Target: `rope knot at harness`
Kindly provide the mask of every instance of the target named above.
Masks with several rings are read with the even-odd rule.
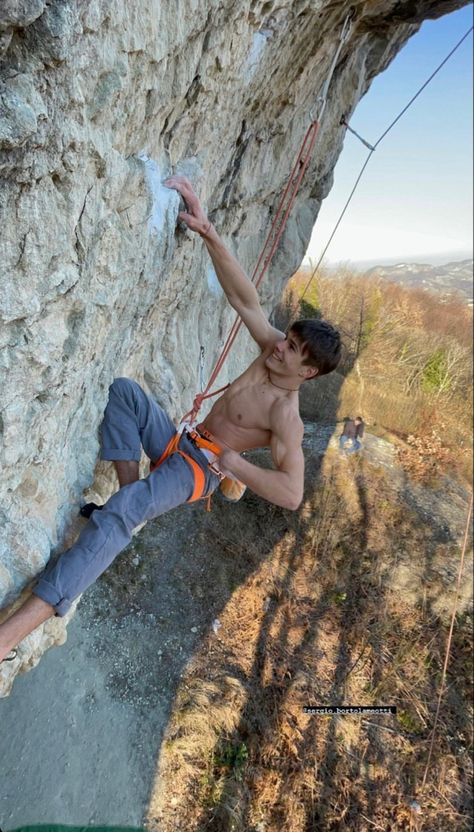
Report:
[[[189,420],[193,424],[204,400],[224,392],[230,386],[230,382],[217,390],[210,392],[205,392],[209,389],[217,374],[215,369],[210,381],[207,386],[205,391],[198,393],[194,397],[192,409],[183,417],[182,422]]]
[[[194,398],[193,402],[193,406],[191,412],[191,421],[194,421],[194,419],[197,415],[201,407],[203,402],[206,397],[204,393],[198,393]]]

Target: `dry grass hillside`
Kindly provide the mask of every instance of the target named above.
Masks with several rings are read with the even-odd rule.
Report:
[[[343,336],[344,355],[339,371],[343,377],[336,390],[333,381],[321,384],[312,395],[313,415],[322,420],[331,419],[335,409],[339,420],[348,414],[361,414],[374,432],[402,439],[401,458],[415,476],[430,475],[442,470],[470,482],[472,478],[472,345],[473,311],[461,299],[445,298],[425,291],[389,283],[381,279],[344,272],[337,275],[323,274],[311,283],[302,300],[301,296],[308,283],[308,272],[297,272],[289,282],[286,294],[277,314],[281,326],[297,314],[327,318],[339,328]]]

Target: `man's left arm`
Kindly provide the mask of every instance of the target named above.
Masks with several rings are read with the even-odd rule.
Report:
[[[276,466],[276,470],[264,469],[251,463],[232,450],[224,450],[220,456],[217,464],[222,473],[240,480],[258,495],[279,506],[297,511],[303,498],[304,480],[304,458],[301,445],[303,436],[303,426],[298,416],[285,417],[283,408],[273,421],[272,430],[271,449],[272,457]]]

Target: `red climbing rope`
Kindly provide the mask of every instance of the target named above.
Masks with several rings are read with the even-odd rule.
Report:
[[[284,231],[301,183],[308,167],[319,130],[321,119],[325,109],[330,83],[336,67],[343,46],[350,34],[353,12],[347,15],[341,30],[338,43],[324,84],[317,100],[317,115],[315,119],[310,111],[311,122],[304,137],[297,157],[289,176],[287,184],[280,199],[271,227],[251,277],[252,283],[258,288],[268,269]],[[239,331],[243,321],[237,316],[233,323],[229,334],[207,384],[204,390],[195,396],[192,409],[184,416],[183,421],[189,418],[194,421],[204,400],[225,390],[229,384],[215,391],[209,392],[220,372]]]
[[[266,239],[251,278],[256,288],[260,285],[268,269],[279,242],[284,231],[301,183],[309,163],[319,129],[319,122],[312,122],[305,135],[299,153],[289,177],[288,182],[282,195],[268,235]],[[209,392],[221,370],[240,329],[242,322],[240,317],[236,316],[228,336],[206,386],[203,392],[197,394],[194,399],[192,409],[184,418],[191,417],[191,421],[194,420],[204,400],[225,390],[229,384],[215,391]]]

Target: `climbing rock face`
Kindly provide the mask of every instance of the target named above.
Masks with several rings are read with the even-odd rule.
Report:
[[[179,196],[162,185],[163,179],[173,171],[190,176],[219,231],[247,270],[255,264],[276,204],[326,78],[345,19],[352,9],[354,17],[334,73],[317,147],[286,230],[262,290],[264,306],[270,313],[286,280],[301,261],[344,140],[341,114],[349,118],[361,96],[426,17],[436,17],[464,4],[451,0],[337,2],[322,0],[178,0],[174,3],[129,3],[124,0],[3,0],[0,10],[0,267],[1,481],[0,602],[6,608],[43,568],[51,555],[70,543],[77,531],[76,515],[83,491],[92,484],[103,500],[113,488],[109,465],[94,471],[98,450],[98,428],[112,378],[127,375],[146,385],[175,419],[188,408],[200,384],[200,362],[203,355],[203,378],[209,374],[232,318],[200,238],[177,226]],[[241,370],[254,349],[243,334],[218,381],[223,384]],[[29,666],[51,640],[51,632],[26,650],[22,663]]]

